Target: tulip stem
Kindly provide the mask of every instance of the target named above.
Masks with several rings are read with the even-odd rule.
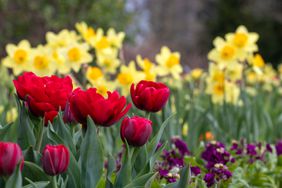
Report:
[[[58,188],[57,181],[57,180],[56,176],[53,176],[51,182],[52,188]]]
[[[40,152],[41,147],[43,138],[44,130],[44,125],[40,128],[39,133],[39,135],[37,139],[37,141],[35,146],[35,150],[39,152]]]
[[[148,119],[150,119],[150,117],[151,113],[146,111],[145,117]]]

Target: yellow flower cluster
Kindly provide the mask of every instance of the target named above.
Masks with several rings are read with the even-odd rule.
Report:
[[[167,79],[173,85],[180,80],[180,76],[183,71],[180,61],[180,54],[177,52],[173,52],[167,47],[162,47],[160,53],[155,56],[156,63],[146,58],[142,58],[139,54],[136,58],[136,61],[132,61],[127,64],[122,57],[122,44],[125,37],[125,32],[116,32],[112,27],[106,31],[100,28],[95,29],[89,26],[84,22],[80,22],[75,25],[78,32],[65,29],[57,33],[49,32],[46,33],[46,44],[41,44],[36,47],[31,47],[30,43],[26,40],[21,40],[18,45],[12,44],[6,45],[7,56],[1,61],[4,66],[13,70],[14,75],[18,75],[23,72],[30,71],[40,76],[45,76],[55,74],[68,74],[72,72],[77,72],[81,71],[84,75],[87,81],[86,85],[82,78],[83,83],[79,83],[80,79],[75,79],[75,84],[90,87],[96,87],[100,94],[106,95],[107,91],[111,91],[116,89],[120,89],[123,95],[128,95],[131,84],[143,80],[156,81],[158,77]]]
[[[216,103],[222,104],[224,101],[228,103],[236,104],[237,105],[242,103],[239,99],[240,95],[240,89],[242,82],[244,85],[244,72],[249,69],[253,72],[260,73],[265,64],[262,58],[259,54],[254,54],[258,51],[258,47],[256,43],[259,37],[257,33],[249,32],[245,26],[239,26],[234,33],[229,33],[225,35],[225,39],[217,36],[213,42],[214,47],[208,54],[208,58],[211,62],[209,66],[209,70],[206,82],[207,83],[206,92],[211,95],[212,101]]]
[[[160,53],[155,56],[156,64],[147,58],[142,58],[139,54],[136,58],[136,61],[131,61],[128,66],[122,65],[119,73],[117,76],[117,81],[119,86],[122,90],[122,94],[126,95],[129,93],[130,85],[137,82],[141,80],[155,81],[159,78],[160,79],[166,79],[166,81],[174,81],[180,83],[180,76],[183,71],[182,67],[180,63],[180,54],[177,52],[173,52],[167,47],[165,46],[161,48]],[[141,70],[137,70],[137,64]]]
[[[46,32],[46,44],[41,44],[36,47],[31,47],[30,43],[26,40],[20,41],[18,45],[12,44],[8,44],[6,47],[7,56],[2,61],[3,65],[7,67],[12,69],[14,74],[18,75],[26,71],[31,71],[40,76],[51,75],[56,73],[63,74],[67,74],[72,70],[78,72],[82,64],[91,62],[93,58],[89,52],[90,48],[88,44],[82,41],[80,36],[76,32],[67,30],[63,30],[56,34],[52,32]]]

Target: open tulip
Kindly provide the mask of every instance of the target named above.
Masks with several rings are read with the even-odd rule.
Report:
[[[60,78],[56,76],[46,77],[48,76],[42,77],[37,77],[34,73],[28,72],[17,78],[19,79],[14,80],[14,84],[17,91],[18,97],[22,100],[26,101],[30,112],[32,112],[33,115],[43,117],[45,118],[45,125],[50,121],[52,122],[54,117],[56,116],[59,109],[64,110],[67,100],[69,96],[72,91],[73,86],[72,85],[72,81],[70,77]]]
[[[42,162],[43,169],[45,173],[51,176],[54,176],[62,173],[66,171],[68,167],[70,158],[69,150],[63,145],[53,145],[55,146],[50,145],[46,145],[43,151],[41,160]]]
[[[148,119],[136,116],[130,118],[128,117],[124,118],[124,119],[122,122],[120,130],[120,134],[123,141],[125,141],[126,140],[129,145],[134,146],[143,146],[148,140],[152,132],[152,122],[149,120]]]
[[[143,110],[149,112],[157,112],[161,110],[165,105],[168,100],[170,94],[170,90],[169,89],[165,84],[156,82],[142,80],[137,84],[135,89],[135,87],[133,83],[131,86],[131,90],[130,91],[132,100],[134,104],[138,109]]]
[[[117,91],[112,92],[108,92],[108,96],[109,97],[105,98],[97,92],[95,88],[91,88],[85,91],[78,88],[72,94],[70,98],[70,109],[74,117],[77,121],[85,126],[87,122],[87,116],[90,116],[96,125],[101,126],[107,127],[112,125],[118,121],[127,113],[131,106],[130,104],[126,105],[126,98],[122,96],[121,97]]]
[[[21,169],[22,169],[24,161],[21,149],[18,144],[9,142],[0,142],[0,176],[6,176],[11,175],[14,171],[17,165],[20,163],[20,165]]]

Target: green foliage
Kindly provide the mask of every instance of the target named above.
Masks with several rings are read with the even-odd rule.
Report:
[[[0,56],[3,55],[5,44],[16,42],[26,37],[33,44],[37,44],[44,41],[44,37],[43,33],[47,31],[58,31],[64,28],[69,28],[74,29],[73,27],[76,22],[83,21],[87,22],[90,26],[106,28],[113,27],[119,31],[124,30],[127,25],[129,24],[131,15],[125,11],[125,6],[126,0],[56,0],[49,1],[51,0],[12,0],[14,1],[6,0],[0,0],[0,22],[3,23],[0,28],[0,39],[1,43],[0,50]]]

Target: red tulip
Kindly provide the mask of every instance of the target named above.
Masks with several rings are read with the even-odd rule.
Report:
[[[130,90],[132,100],[134,104],[138,109],[143,110],[149,112],[156,112],[161,110],[165,105],[168,100],[170,94],[170,90],[169,89],[165,84],[156,82],[148,81],[143,81],[140,81],[137,85],[135,89],[134,84],[131,85],[131,92]]]
[[[60,78],[56,76],[46,77],[48,76],[42,77],[38,77],[33,73],[29,72],[22,75],[17,78],[19,79],[14,80],[14,84],[17,91],[18,97],[22,100],[26,101],[30,112],[36,116],[40,116],[45,118],[45,124],[47,124],[49,120],[52,122],[54,117],[56,116],[59,109],[64,110],[67,100],[69,96],[72,91],[72,81],[70,77]]]
[[[96,125],[101,126],[107,127],[112,125],[121,119],[129,110],[131,106],[130,104],[126,105],[126,98],[122,96],[121,97],[117,91],[112,92],[108,92],[108,96],[109,97],[105,98],[97,92],[95,88],[91,88],[85,91],[78,88],[73,93],[70,98],[70,109],[74,117],[77,121],[85,126],[87,122],[87,116],[89,115],[95,123]]]
[[[12,174],[18,164],[20,163],[20,168],[22,169],[24,161],[24,160],[21,149],[18,144],[9,142],[0,142],[0,176],[7,176]]]
[[[143,146],[148,140],[152,132],[152,122],[149,120],[148,119],[136,116],[130,118],[128,117],[124,118],[124,119],[122,122],[120,130],[120,134],[123,141],[125,141],[126,140],[129,145],[134,146]]]
[[[43,151],[41,160],[42,162],[43,169],[45,173],[51,176],[54,176],[63,173],[67,170],[69,163],[70,157],[69,150],[63,145],[56,145],[54,146],[50,145],[46,145]]]

